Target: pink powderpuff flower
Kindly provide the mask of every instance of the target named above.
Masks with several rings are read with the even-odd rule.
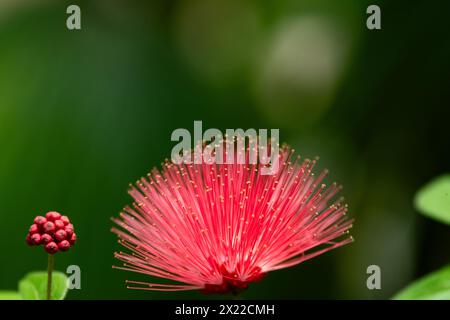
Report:
[[[130,187],[129,193],[135,201],[132,207],[125,207],[119,218],[112,219],[119,227],[111,230],[119,236],[119,242],[130,253],[122,252],[115,253],[115,257],[124,262],[123,266],[116,268],[171,280],[179,284],[127,281],[128,288],[161,291],[202,290],[206,293],[238,293],[250,284],[263,278],[268,272],[290,267],[353,241],[348,231],[352,226],[352,220],[347,217],[347,207],[342,198],[335,200],[335,196],[342,188],[335,183],[327,187],[323,182],[327,174],[326,170],[316,176],[313,172],[317,160],[302,159],[294,156],[294,150],[284,147],[279,150],[279,171],[272,175],[263,175],[259,173],[262,164],[176,164],[166,161],[161,172],[156,169]]]

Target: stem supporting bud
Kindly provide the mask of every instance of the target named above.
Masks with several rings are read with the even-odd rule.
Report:
[[[48,277],[47,282],[47,300],[51,300],[52,281],[52,276],[54,261],[54,255],[52,254],[48,254],[48,260],[47,273]]]

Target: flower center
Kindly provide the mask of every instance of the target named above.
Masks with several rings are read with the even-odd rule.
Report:
[[[235,271],[230,273],[222,264],[220,269],[223,279],[221,284],[205,284],[203,291],[203,293],[208,294],[220,294],[231,293],[234,295],[236,295],[248,288],[248,285],[253,282],[257,282],[263,278],[267,273],[262,272],[260,267],[256,267],[251,271],[249,276],[244,280],[240,279]]]

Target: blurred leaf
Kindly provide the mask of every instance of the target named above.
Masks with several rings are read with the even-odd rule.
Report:
[[[404,289],[392,298],[398,300],[450,300],[450,265],[445,267],[422,278],[416,281]]]
[[[34,285],[33,283],[26,279],[24,279],[19,282],[19,292],[23,300],[39,300],[39,295],[37,289]]]
[[[12,291],[0,291],[0,300],[20,300],[22,299],[20,294],[18,292]]]
[[[434,179],[419,190],[415,197],[415,206],[421,213],[429,217],[444,223],[450,224],[450,174],[447,174]]]
[[[19,291],[23,298],[27,300],[45,300],[47,291],[47,272],[31,272],[24,277],[19,283]],[[61,272],[53,272],[52,279],[52,300],[63,300],[67,293],[68,288],[67,283],[68,280],[65,274]]]

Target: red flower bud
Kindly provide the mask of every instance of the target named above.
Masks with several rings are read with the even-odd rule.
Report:
[[[29,233],[26,237],[26,240],[27,244],[31,246],[34,245],[33,240],[32,242],[31,237]]]
[[[70,238],[74,232],[73,227],[72,229],[69,225],[64,228],[64,229],[66,233],[68,238]]]
[[[53,222],[49,221],[47,222],[43,225],[43,229],[45,233],[51,234],[56,230],[55,225]]]
[[[30,238],[34,245],[39,245],[41,241],[41,235],[37,233],[33,234],[32,234]]]
[[[63,229],[65,226],[63,221],[59,220],[55,220],[54,223],[57,230],[59,229]]]
[[[70,238],[69,241],[71,245],[74,245],[77,239],[76,235],[77,234],[73,233]]]
[[[29,231],[30,234],[34,234],[39,232],[39,230],[38,225],[34,224],[30,226]]]
[[[46,219],[50,221],[53,221],[57,220],[61,218],[61,214],[57,212],[53,211],[46,213]]]
[[[58,246],[55,242],[51,242],[46,245],[45,246],[45,251],[50,254],[54,254],[59,251]]]
[[[59,242],[60,241],[65,240],[67,235],[65,231],[61,229],[61,230],[56,231],[54,235],[55,239]]]
[[[39,226],[41,226],[48,221],[47,220],[45,217],[41,216],[37,216],[34,220],[34,223]]]
[[[53,241],[53,238],[48,234],[44,233],[41,237],[41,243],[46,244],[47,244]]]
[[[68,217],[66,216],[61,216],[60,220],[65,224],[63,225],[67,225],[70,224],[70,221]]]
[[[67,251],[70,247],[71,246],[69,242],[70,241],[64,240],[62,241],[58,244],[58,246],[59,250],[63,251]]]

